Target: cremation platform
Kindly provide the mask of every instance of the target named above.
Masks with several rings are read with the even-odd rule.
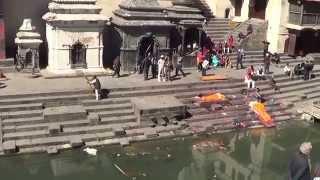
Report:
[[[187,107],[181,102],[176,97],[168,95],[160,95],[158,96],[152,96],[133,98],[131,100],[133,106],[134,112],[137,117],[137,120],[139,124],[149,123],[152,119],[157,118],[168,118],[169,120],[173,118],[174,117],[179,117],[184,118],[187,112]]]

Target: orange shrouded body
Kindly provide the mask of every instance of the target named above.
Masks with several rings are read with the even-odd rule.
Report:
[[[255,102],[252,107],[253,111],[258,115],[261,121],[268,122],[272,122],[272,118],[271,117],[266,111],[265,105],[261,103],[257,102]]]
[[[223,94],[219,93],[213,93],[215,94],[205,95],[207,96],[202,96],[201,99],[203,102],[214,102],[225,101],[226,99],[226,98]]]

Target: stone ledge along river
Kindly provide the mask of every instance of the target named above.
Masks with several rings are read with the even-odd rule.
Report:
[[[76,150],[63,152],[58,155],[36,154],[13,156],[0,158],[0,175],[2,180],[237,180],[283,180],[287,178],[288,166],[289,159],[298,149],[301,142],[308,141],[312,142],[313,148],[311,155],[311,163],[313,166],[316,162],[320,162],[320,126],[312,126],[300,124],[292,124],[280,129],[239,130],[238,132],[207,136],[187,138],[178,138],[171,140],[167,140],[139,143],[123,148],[117,146],[115,147],[99,148],[96,156],[89,155],[80,149]]]

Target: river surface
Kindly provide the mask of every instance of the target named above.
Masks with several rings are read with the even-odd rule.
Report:
[[[63,152],[58,155],[35,154],[6,157],[0,157],[0,177],[4,180],[284,180],[287,176],[287,168],[289,159],[298,149],[301,142],[306,141],[312,141],[313,149],[311,156],[312,165],[320,161],[320,126],[314,126],[310,127],[302,124],[295,124],[280,130],[278,129],[242,131],[206,137],[178,138],[171,140],[167,140],[141,143],[137,143],[125,148],[117,147],[98,148],[97,156],[91,156],[80,150],[76,150]]]

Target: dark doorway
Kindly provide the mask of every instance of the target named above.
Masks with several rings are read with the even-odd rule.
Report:
[[[230,8],[227,8],[225,11],[225,18],[229,18],[230,12]]]
[[[120,52],[122,44],[122,38],[119,32],[113,27],[108,27],[104,30],[103,41],[104,48],[103,53],[103,64],[104,68],[112,68],[114,60],[120,56]],[[122,62],[123,64],[124,66],[124,62]]]
[[[320,35],[319,31],[316,31],[311,29],[307,29],[300,32],[300,34],[297,38],[295,51],[298,52],[301,50],[306,53],[309,53],[320,52]]]
[[[243,0],[236,0],[235,3],[235,16],[241,16],[241,11],[243,3]]]
[[[78,41],[73,45],[72,44],[71,53],[71,68],[86,68],[86,51],[87,49],[85,45]]]
[[[159,44],[155,37],[151,32],[147,33],[143,36],[141,38],[139,42],[138,41],[137,57],[136,61],[137,67],[141,67],[140,66],[145,58],[150,52],[153,56],[158,57],[159,51]],[[138,69],[141,70],[143,69]]]
[[[184,49],[186,53],[190,53],[198,49],[199,45],[199,38],[200,40],[199,34],[199,30],[196,28],[190,28],[186,30],[185,35]]]
[[[265,19],[265,13],[268,1],[269,0],[250,0],[249,7],[249,17],[252,18]]]

